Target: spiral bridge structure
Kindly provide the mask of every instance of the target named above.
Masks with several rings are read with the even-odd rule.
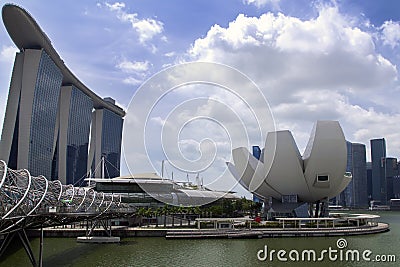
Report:
[[[13,170],[7,167],[5,161],[0,161],[0,234],[4,234],[28,228],[40,228],[44,227],[68,224],[85,220],[98,220],[115,218],[129,215],[133,210],[129,209],[128,205],[121,202],[121,196],[113,194],[106,194],[102,192],[97,192],[89,187],[75,187],[72,185],[63,185],[59,180],[51,181],[47,180],[44,176],[32,177],[28,170]]]

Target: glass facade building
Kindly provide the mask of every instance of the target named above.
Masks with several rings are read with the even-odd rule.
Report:
[[[352,143],[352,155],[353,159],[352,164],[353,186],[354,194],[354,207],[368,207],[368,198],[367,179],[366,156],[366,148],[364,144]]]
[[[19,50],[15,58],[0,143],[0,160],[4,160],[11,169],[26,169],[34,176],[42,175],[49,179],[58,179],[64,184],[75,184],[87,175],[90,158],[90,149],[97,150],[110,166],[106,166],[111,178],[119,175],[123,116],[125,116],[124,110],[117,106],[111,98],[101,98],[82,83],[67,67],[52,45],[48,37],[30,15],[24,10],[14,5],[6,5],[3,9],[3,21],[7,31]],[[105,123],[96,123],[93,119],[93,109],[105,114],[101,118]],[[89,145],[91,133],[96,132],[98,142]]]
[[[372,198],[372,162],[367,162],[366,166],[367,170],[367,188],[368,200],[369,202]]]
[[[343,206],[346,207],[350,207],[354,205],[354,175],[352,179],[344,191],[343,190],[337,198],[337,200],[338,204]],[[347,157],[346,172],[350,172],[352,173],[353,158],[352,149],[352,143],[347,141],[346,143],[347,149]]]
[[[252,146],[252,150],[253,156],[259,160],[260,160],[262,151],[259,146]],[[257,196],[253,194],[253,201],[256,202],[263,202],[263,200],[258,197]]]
[[[0,159],[4,160],[12,169],[27,169],[34,176],[42,175],[51,180],[59,180],[64,184],[72,184],[79,185],[81,181],[88,176],[89,165],[89,144],[91,132],[95,132],[98,139],[93,145],[93,149],[99,152],[99,158],[104,158],[104,177],[110,178],[120,176],[120,162],[123,120],[122,116],[106,108],[102,108],[82,89],[74,85],[63,85],[64,79],[63,73],[44,49],[26,49],[25,51],[17,54],[12,77],[3,130],[0,146]],[[92,113],[101,114],[99,123],[94,123]],[[111,99],[107,98],[106,102],[115,106]]]
[[[122,135],[123,121],[122,117],[104,108],[103,115],[102,131],[101,150],[101,154],[104,160],[105,168],[104,174],[104,178],[111,178],[116,177],[120,175],[120,161],[121,147]]]
[[[252,148],[253,152],[253,156],[259,160],[260,160],[261,154],[261,150],[259,146],[253,146]]]
[[[397,175],[393,177],[393,194],[394,194],[393,198],[398,199],[400,199],[400,162],[398,162],[397,165]]]
[[[355,143],[347,142],[347,161],[346,172],[352,173],[352,180],[343,192],[339,195],[338,200],[338,204],[346,207],[350,207],[363,208],[368,206],[368,186],[367,177],[366,154],[366,149],[364,144]]]
[[[89,154],[89,161],[88,166],[90,166],[91,177],[102,178],[112,178],[120,175],[120,160],[122,136],[123,121],[123,117],[107,109],[98,109],[93,112],[91,136]]]
[[[386,195],[383,201],[388,204],[390,199],[395,198],[396,189],[395,186],[395,181],[397,178],[399,172],[398,171],[398,167],[397,160],[396,158],[386,157],[384,163],[385,175],[386,191]]]
[[[31,131],[31,136],[29,152],[29,164],[28,169],[33,176],[42,175],[47,177],[51,177],[51,163],[54,152],[53,144],[57,116],[58,100],[63,76],[61,72],[46,52],[42,50],[42,55],[40,60],[35,88],[32,108]]]
[[[384,169],[384,158],[386,158],[386,147],[385,138],[379,139],[373,139],[370,141],[371,147],[372,172],[372,200],[381,201],[382,205],[386,203],[386,199],[387,189],[385,176]]]
[[[93,107],[93,102],[91,98],[72,85],[71,96],[68,122],[66,156],[66,184],[76,184],[83,180],[82,179],[87,177],[87,170],[88,152],[91,118]]]
[[[17,54],[12,77],[7,105],[6,113],[2,136],[1,155],[1,159],[6,160],[11,168],[27,169],[33,176],[43,175],[47,177],[51,177],[52,165],[52,160],[54,152],[54,137],[56,129],[56,125],[59,94],[63,76],[60,70],[46,52],[42,49],[26,49],[25,51]],[[12,129],[12,135],[6,132]]]

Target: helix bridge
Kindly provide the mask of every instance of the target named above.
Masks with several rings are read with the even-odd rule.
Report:
[[[30,251],[29,241],[25,232],[26,229],[42,229],[46,227],[65,225],[83,221],[102,221],[134,215],[134,210],[125,203],[122,203],[120,195],[97,192],[92,187],[75,187],[72,185],[64,185],[58,180],[50,181],[43,176],[33,177],[28,170],[16,170],[10,169],[4,161],[0,160],[0,236],[2,236],[2,240],[0,248],[0,256],[11,241],[15,236],[19,236],[28,254],[32,254]],[[31,260],[34,266],[35,259],[30,255]]]

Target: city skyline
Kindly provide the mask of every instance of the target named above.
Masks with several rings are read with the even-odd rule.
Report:
[[[278,130],[291,129],[300,151],[304,150],[309,132],[315,119],[332,119],[340,121],[348,141],[366,144],[367,161],[371,161],[369,139],[384,137],[388,142],[387,154],[400,159],[400,107],[396,104],[399,85],[397,67],[400,62],[398,48],[400,37],[400,17],[396,12],[399,4],[395,1],[387,1],[385,5],[370,1],[318,1],[311,4],[307,1],[234,1],[229,4],[222,2],[166,3],[154,1],[139,2],[91,1],[79,3],[16,0],[15,2],[30,12],[44,30],[63,59],[79,78],[99,95],[112,97],[122,106],[127,108],[131,97],[143,82],[162,69],[173,64],[195,60],[217,62],[229,65],[244,73],[258,85],[269,102]],[[4,67],[0,77],[0,120],[3,121],[13,59],[16,49],[3,27],[0,31],[1,63]],[[197,158],[199,151],[198,147],[205,135],[197,126],[196,132],[192,129],[180,143],[182,150],[189,159]],[[154,121],[164,121],[175,102],[169,101],[165,109],[154,115]],[[229,162],[230,157],[225,140],[217,142],[219,151],[226,151],[217,157]],[[212,91],[212,98],[226,99],[224,92]],[[155,153],[155,166],[158,170],[163,155]],[[140,172],[140,157],[132,172]],[[126,174],[128,169],[124,165],[122,173]],[[188,95],[196,91],[179,92]]]
[[[347,142],[347,171],[352,173],[352,180],[348,186],[334,199],[333,203],[347,207],[365,208],[370,205],[370,201],[374,200],[375,204],[379,203],[383,205],[389,205],[389,199],[398,198],[400,191],[399,183],[400,179],[399,159],[391,157],[386,155],[386,143],[384,138],[370,139],[372,149],[371,154],[372,161],[366,161],[366,157],[365,144]]]

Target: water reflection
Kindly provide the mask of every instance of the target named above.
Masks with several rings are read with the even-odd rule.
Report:
[[[124,238],[120,244],[87,244],[77,243],[74,238],[45,238],[44,251],[44,266],[82,266],[86,267],[95,266],[206,266],[286,266],[294,264],[293,262],[280,262],[275,259],[273,262],[260,262],[257,258],[257,252],[266,245],[270,249],[290,251],[292,249],[302,250],[307,249],[313,249],[318,252],[329,247],[336,248],[336,242],[339,237],[297,238],[234,239],[172,240],[167,240],[163,238],[151,237],[153,238]],[[375,254],[394,254],[400,261],[400,212],[381,212],[382,221],[390,223],[391,231],[381,234],[344,237],[348,244],[348,249],[357,249],[361,251],[367,249],[371,250]],[[9,255],[0,265],[2,266],[29,266],[29,261],[22,248]],[[346,266],[378,266],[373,262],[352,262],[340,261],[332,262],[325,260],[324,267],[333,266],[337,267]],[[321,262],[295,262],[296,266],[321,266]],[[34,239],[32,243],[36,256],[38,252],[38,239]],[[398,263],[381,263],[382,266],[398,266]]]

